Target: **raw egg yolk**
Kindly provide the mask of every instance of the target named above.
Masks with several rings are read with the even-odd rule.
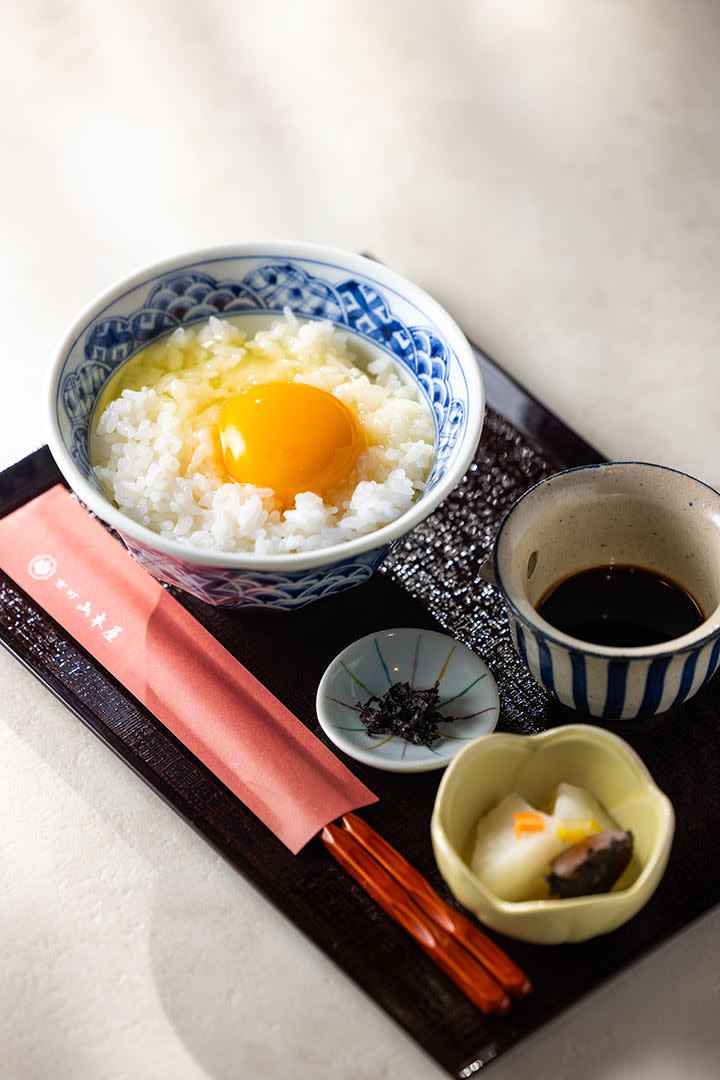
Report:
[[[358,419],[344,403],[327,391],[303,383],[291,382],[270,382],[252,387],[227,400],[220,411],[218,422],[219,438],[226,470],[235,481],[271,488],[284,506],[293,506],[295,495],[308,491],[323,495],[347,480],[365,443]]]

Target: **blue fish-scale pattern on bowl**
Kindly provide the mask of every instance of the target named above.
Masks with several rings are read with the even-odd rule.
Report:
[[[214,606],[273,609],[279,611],[295,611],[317,600],[359,585],[368,580],[389,550],[388,544],[350,559],[291,574],[209,567],[182,561],[142,544],[135,539],[121,533],[124,543],[141,564],[155,577],[179,588]]]
[[[155,338],[178,327],[214,316],[240,314],[255,311],[281,312],[287,305],[299,316],[328,319],[388,351],[413,373],[433,407],[438,429],[438,444],[429,487],[442,475],[442,467],[462,431],[465,413],[463,403],[453,395],[449,374],[450,356],[447,345],[428,327],[408,326],[393,313],[387,298],[367,282],[349,279],[335,286],[289,261],[257,266],[240,280],[221,280],[206,272],[185,271],[169,274],[149,286],[143,306],[128,315],[113,315],[98,318],[85,334],[83,363],[63,375],[60,385],[62,403],[72,430],[72,453],[76,462],[87,474],[90,470],[87,449],[89,422],[99,389],[117,367]]]

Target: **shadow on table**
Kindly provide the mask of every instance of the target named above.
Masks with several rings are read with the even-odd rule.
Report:
[[[289,1066],[293,1075],[322,1080],[340,1075],[345,1080],[366,1080],[410,1074],[416,1080],[444,1075],[432,1062],[412,1049],[405,1038],[388,1038],[377,1048],[363,1044],[361,1032],[368,1030],[361,1014],[375,1007],[348,982],[343,980],[330,1015],[315,1012],[312,992],[327,1000],[325,985],[335,983],[322,958],[274,914],[261,917],[268,938],[258,940],[255,927],[240,910],[257,904],[239,904],[238,917],[224,924],[207,911],[186,936],[182,954],[178,956],[179,919],[189,928],[194,921],[183,898],[184,878],[165,873],[159,878],[150,936],[152,967],[161,1001],[180,1039],[214,1080],[282,1075]],[[708,949],[708,934],[720,931],[720,913],[714,913],[655,954],[562,1017],[495,1065],[491,1075],[516,1080],[519,1071],[540,1080],[608,1080],[614,1076],[715,1078],[720,1044],[717,1020],[718,980]],[[299,963],[308,967],[307,997],[297,999]],[[398,1044],[391,1063],[381,1049],[389,1042]],[[294,977],[285,981],[284,972],[294,966]],[[242,970],[247,959],[253,975]],[[268,976],[257,982],[258,969]]]

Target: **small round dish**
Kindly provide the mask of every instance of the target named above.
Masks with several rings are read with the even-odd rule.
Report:
[[[433,631],[414,628],[395,628],[368,635],[352,643],[331,662],[319,684],[316,701],[318,719],[326,735],[342,750],[355,759],[382,770],[396,772],[421,772],[444,768],[457,753],[471,741],[494,730],[499,716],[499,702],[495,680],[487,667],[470,649],[446,635]],[[373,694],[380,696],[395,682],[408,682],[415,688],[430,688],[438,680],[442,712],[457,719],[440,727],[443,737],[432,747],[414,745],[394,735],[369,737],[359,718],[359,703],[363,703]]]

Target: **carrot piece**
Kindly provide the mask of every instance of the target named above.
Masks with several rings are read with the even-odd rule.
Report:
[[[525,833],[531,833],[543,831],[545,827],[545,822],[543,816],[538,812],[517,812],[513,814],[515,836],[518,838]]]

